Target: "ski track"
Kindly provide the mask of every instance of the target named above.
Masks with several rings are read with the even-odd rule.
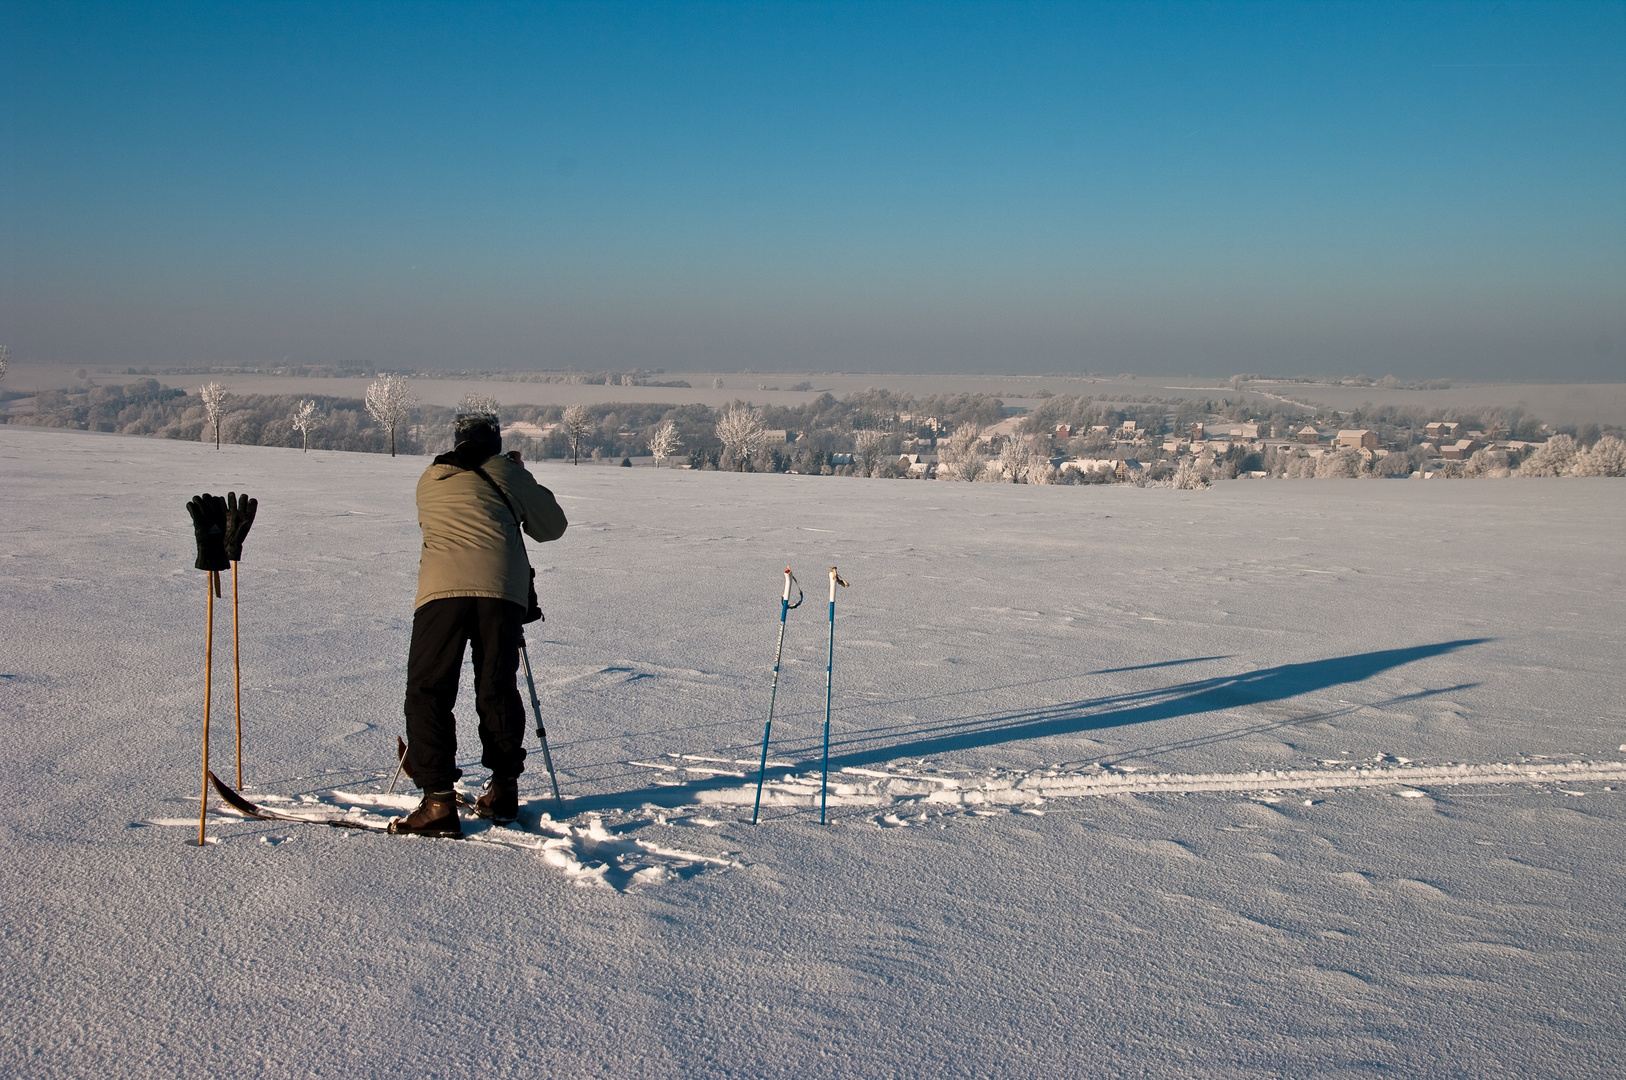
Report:
[[[1519,783],[1555,785],[1561,793],[1579,797],[1589,792],[1562,788],[1564,783],[1626,781],[1626,761],[1575,762],[1547,763],[1416,765],[1351,764],[1341,769],[1256,771],[1232,774],[1147,774],[1133,768],[1080,774],[1043,769],[1015,774],[993,770],[977,775],[949,775],[897,769],[885,771],[846,767],[831,774],[827,799],[829,807],[891,808],[892,814],[875,820],[894,825],[897,808],[919,808],[927,817],[960,811],[1003,808],[1032,813],[1052,800],[1144,794],[1259,793],[1393,788],[1399,797],[1418,797],[1426,788]],[[762,798],[763,806],[794,807],[818,806],[821,794],[821,775],[814,772],[765,777]],[[752,805],[756,797],[755,781],[742,787],[696,791],[695,805],[709,807]],[[711,770],[689,770],[704,780]]]

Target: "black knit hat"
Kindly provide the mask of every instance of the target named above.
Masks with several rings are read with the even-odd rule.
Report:
[[[458,413],[454,423],[454,445],[461,446],[467,442],[491,447],[493,453],[500,451],[501,444],[500,425],[497,417],[489,413]]]

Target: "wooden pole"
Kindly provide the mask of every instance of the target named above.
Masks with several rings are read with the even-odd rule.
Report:
[[[209,571],[207,581],[206,648],[205,653],[205,684],[202,753],[202,794],[198,827],[198,847],[203,847],[206,842],[206,818],[210,775],[209,758],[210,713],[212,694],[212,637],[214,601],[219,589],[218,571]]]
[[[243,791],[242,748],[242,727],[239,630],[238,623],[238,562],[232,561],[233,596],[234,689],[236,720],[236,786],[238,791]]]

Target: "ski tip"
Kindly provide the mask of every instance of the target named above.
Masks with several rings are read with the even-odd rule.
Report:
[[[240,814],[249,817],[264,820],[269,817],[264,811],[221,780],[217,775],[211,771],[207,774],[211,785],[225,802]]]

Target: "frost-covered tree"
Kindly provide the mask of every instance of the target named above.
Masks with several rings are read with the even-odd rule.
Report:
[[[224,387],[217,383],[211,382],[200,388],[200,396],[205,412],[207,425],[213,428],[217,451],[221,444],[221,427],[224,403],[228,394]]]
[[[985,458],[980,440],[980,428],[974,421],[959,425],[946,441],[939,442],[939,478],[960,481],[974,481],[983,469]]]
[[[1014,436],[1008,440],[1002,448],[993,469],[997,469],[1000,478],[1011,483],[1046,483],[1051,469],[1048,456],[1042,453],[1036,436]]]
[[[1468,478],[1505,477],[1510,475],[1508,454],[1504,451],[1486,448],[1475,452],[1463,465],[1463,476]]]
[[[1211,483],[1207,468],[1203,466],[1194,458],[1189,456],[1181,458],[1169,483],[1174,488],[1181,490],[1197,490],[1209,487]]]
[[[494,417],[500,415],[500,406],[494,397],[471,392],[465,395],[458,404],[456,411],[460,414],[478,414],[489,415]]]
[[[1314,474],[1316,478],[1353,478],[1359,476],[1364,460],[1358,449],[1347,447],[1342,449],[1323,454],[1316,462]]]
[[[721,416],[716,424],[715,434],[735,459],[737,469],[743,471],[746,462],[750,456],[761,444],[765,437],[765,430],[760,411],[736,404]]]
[[[1565,433],[1552,436],[1544,445],[1537,448],[1525,461],[1519,469],[1519,476],[1563,476],[1568,474],[1575,462],[1577,451],[1575,440]]]
[[[1027,450],[1019,438],[1013,437],[1006,440],[992,468],[997,468],[1001,480],[1011,483],[1022,483],[1027,461]]]
[[[4,345],[0,345],[0,380],[3,380],[9,365],[9,347]]]
[[[1570,476],[1604,476],[1617,477],[1626,476],[1626,440],[1613,436],[1601,436],[1590,448],[1578,453],[1571,467]]]
[[[388,429],[389,448],[392,457],[396,455],[396,431],[405,421],[418,401],[410,391],[407,378],[401,375],[386,374],[378,377],[366,390],[364,401],[365,406],[376,423]]]
[[[1027,456],[1024,466],[1024,478],[1027,483],[1043,485],[1055,483],[1058,475],[1056,468],[1052,465],[1046,441],[1038,436],[1029,436],[1026,440]]]
[[[1287,478],[1301,479],[1315,477],[1316,461],[1306,456],[1294,456],[1287,459],[1283,475]]]
[[[562,414],[562,424],[571,447],[573,464],[579,464],[580,448],[583,440],[591,425],[589,414],[584,406],[578,404],[567,407]]]
[[[675,422],[668,420],[657,427],[650,437],[648,444],[651,454],[655,457],[658,464],[666,461],[681,444]]]
[[[305,400],[300,402],[290,419],[291,426],[302,434],[302,452],[308,453],[308,446],[310,433],[321,425],[321,420],[317,410],[317,404],[315,400]]]
[[[887,439],[886,433],[875,430],[863,430],[855,433],[854,442],[854,459],[855,471],[859,476],[870,477],[876,475]]]

